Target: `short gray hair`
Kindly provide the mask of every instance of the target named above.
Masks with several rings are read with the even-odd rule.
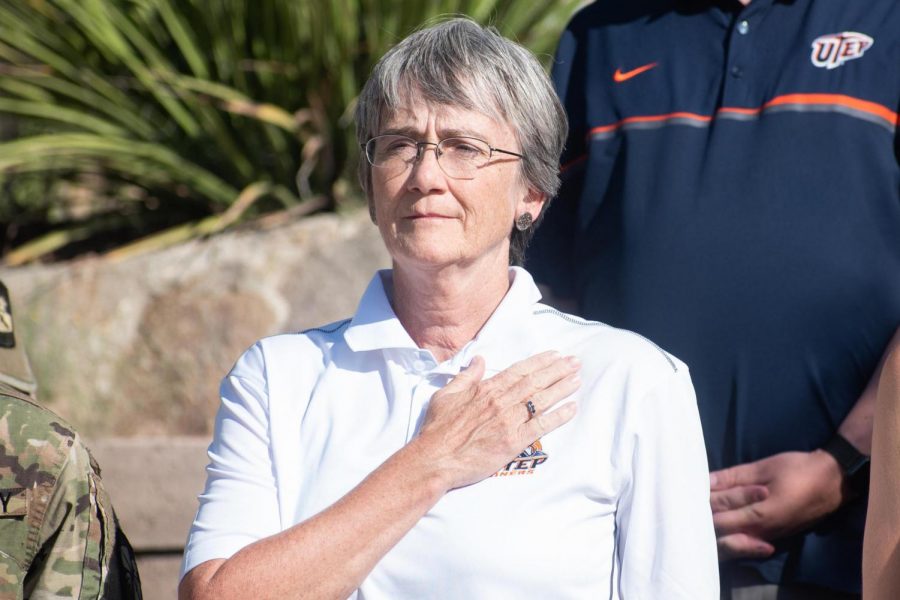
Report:
[[[559,189],[559,158],[566,139],[568,127],[564,110],[544,69],[529,50],[503,36],[493,27],[484,27],[467,18],[454,18],[414,32],[387,52],[376,65],[359,96],[355,114],[357,138],[361,145],[380,132],[382,122],[409,97],[419,94],[427,101],[476,111],[510,125],[520,145],[522,155],[521,172],[528,187],[545,195],[549,203]],[[522,264],[525,247],[533,234],[534,226],[522,233],[511,224],[510,264]],[[371,193],[371,166],[362,156],[359,165],[360,181],[374,215]]]

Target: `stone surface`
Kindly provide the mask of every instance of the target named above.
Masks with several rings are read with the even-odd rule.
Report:
[[[177,596],[178,576],[180,569],[181,558],[180,554],[161,553],[163,554],[151,553],[153,554],[139,554],[137,558],[138,570],[141,577],[143,600],[174,600]]]
[[[89,258],[63,264],[0,269],[0,277],[11,291],[20,339],[25,341],[39,385],[41,401],[73,423],[88,437],[159,435],[208,435],[218,401],[217,384],[243,350],[260,337],[315,326],[350,316],[374,271],[390,264],[377,231],[363,210],[345,215],[320,215],[266,231],[244,229],[125,259]]]
[[[208,437],[144,437],[138,438],[108,438],[89,442],[89,448],[101,467],[102,478],[123,528],[136,551],[144,553],[181,552],[198,506],[197,496],[203,491],[206,475]]]

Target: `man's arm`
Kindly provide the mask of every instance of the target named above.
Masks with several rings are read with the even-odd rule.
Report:
[[[836,459],[826,451],[818,449],[811,452],[785,452],[757,461],[720,470],[711,474],[711,502],[721,558],[764,557],[775,551],[771,541],[805,528],[837,509],[852,496]],[[858,400],[839,427],[838,432],[863,454],[871,454],[873,422],[879,380],[885,361],[892,351],[900,347],[900,329],[898,329],[886,347],[878,367]]]
[[[86,599],[103,598],[104,585],[108,570],[109,551],[115,534],[112,509],[101,482],[91,463],[90,455],[76,434],[67,450],[68,454],[51,493],[33,499],[47,506],[40,532],[38,558],[33,564],[26,579],[26,596],[56,595],[61,590],[71,590],[73,596]]]

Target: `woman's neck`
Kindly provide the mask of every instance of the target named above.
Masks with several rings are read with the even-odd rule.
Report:
[[[393,308],[402,325],[419,347],[429,350],[440,363],[453,356],[478,333],[507,293],[510,285],[508,265],[503,263],[481,268],[453,266],[435,269],[423,269],[403,268],[395,263],[393,273]]]

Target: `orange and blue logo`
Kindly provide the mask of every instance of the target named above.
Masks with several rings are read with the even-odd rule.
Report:
[[[856,32],[843,32],[824,35],[815,39],[812,44],[811,62],[814,66],[831,70],[841,66],[848,61],[860,58],[874,44],[874,40],[870,36]]]
[[[519,454],[515,459],[511,461],[492,476],[493,477],[527,475],[533,475],[536,468],[548,460],[548,455],[543,450],[541,443],[537,440]]]
[[[656,67],[659,63],[654,62],[623,72],[618,67],[613,74],[613,80],[617,83],[621,83],[637,76]]]

